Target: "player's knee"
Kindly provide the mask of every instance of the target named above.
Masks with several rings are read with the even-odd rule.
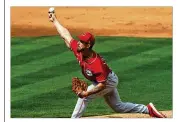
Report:
[[[119,108],[114,108],[113,110],[117,113],[126,113],[125,109],[121,108],[117,107]]]
[[[114,105],[112,108],[115,112],[120,113],[125,113],[125,109],[122,102],[119,103]]]
[[[71,117],[72,118],[80,118],[82,114],[80,113],[73,113]]]
[[[71,118],[80,118],[75,115],[72,115]]]

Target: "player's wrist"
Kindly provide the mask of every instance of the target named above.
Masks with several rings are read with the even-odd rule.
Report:
[[[57,20],[55,16],[53,19],[53,23],[56,24],[59,22]]]
[[[87,91],[83,91],[79,94],[82,94],[84,96],[88,96],[89,93]]]
[[[89,92],[87,91],[85,91],[86,96],[89,96]]]

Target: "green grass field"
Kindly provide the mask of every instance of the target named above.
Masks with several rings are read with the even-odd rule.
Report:
[[[71,90],[71,78],[75,76],[82,78],[84,78],[80,72],[80,68],[72,52],[66,48],[63,40],[60,40],[59,36],[54,36],[50,37],[33,37],[29,38],[25,37],[19,37],[11,38],[11,117],[19,118],[20,117],[51,117],[70,117],[72,113],[77,100],[77,98]],[[105,58],[108,64],[118,76],[120,80],[118,87],[119,93],[122,100],[132,102],[146,104],[153,102],[159,110],[172,110],[172,38],[140,38],[118,37],[96,37],[96,43],[94,49]],[[105,103],[103,99],[98,98],[89,104],[85,113],[84,116],[101,115],[110,114],[114,113]]]

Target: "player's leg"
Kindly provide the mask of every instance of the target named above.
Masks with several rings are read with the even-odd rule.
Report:
[[[75,108],[72,114],[71,118],[80,118],[84,112],[87,106],[90,101],[91,100],[88,100],[84,98],[78,98]]]
[[[107,93],[109,94],[104,95],[105,100],[107,103],[114,111],[124,113],[143,113],[148,114],[153,117],[161,118],[165,118],[166,116],[159,112],[152,103],[151,103],[146,106],[142,104],[138,104],[127,102],[122,102],[118,93],[117,89],[114,87],[116,87],[118,83],[118,79],[117,74],[116,76],[114,72],[113,72],[109,74],[107,83],[109,88],[110,87],[114,89],[110,91],[112,92]]]
[[[90,102],[97,97],[99,97],[103,96],[108,93],[112,91],[114,88],[112,87],[106,87],[106,88],[98,93],[91,95],[85,98],[78,98],[78,100],[72,115],[71,118],[80,118],[84,112],[89,102]],[[97,84],[93,84],[89,86],[87,90],[90,90],[94,88]]]
[[[84,112],[89,102],[93,100],[96,96],[92,95],[94,96],[89,96],[85,98],[78,98],[76,105],[72,114],[71,118],[80,118]],[[89,85],[87,90],[90,90],[96,86],[92,84],[90,86]]]
[[[143,113],[148,114],[149,112],[147,106],[146,106],[142,104],[138,104],[127,102],[122,102],[118,93],[117,89],[115,87],[113,91],[109,93],[104,96],[105,100],[110,107],[116,112],[125,113]]]

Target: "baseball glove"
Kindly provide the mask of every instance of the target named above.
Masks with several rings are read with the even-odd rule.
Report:
[[[79,94],[83,91],[87,91],[87,87],[88,87],[87,83],[85,81],[78,79],[80,78],[75,77],[73,78],[72,79],[72,91],[76,94],[78,95]]]

